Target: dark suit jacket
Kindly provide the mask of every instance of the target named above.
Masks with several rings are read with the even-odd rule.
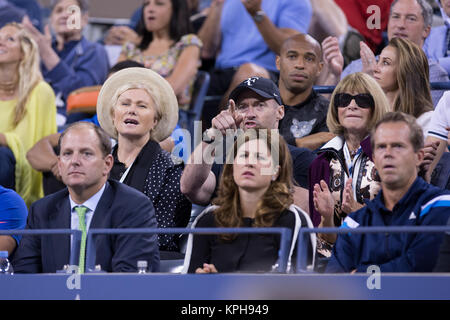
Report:
[[[140,192],[119,182],[108,180],[106,187],[92,218],[90,229],[97,228],[157,228],[154,208],[149,198]],[[97,235],[95,240],[96,244],[96,265],[101,265],[102,270],[109,272],[137,272],[137,260],[147,260],[151,272],[159,271],[159,256],[157,235]],[[51,235],[49,236],[24,236],[13,258],[13,265],[15,273],[53,273],[69,264],[70,254],[70,235]],[[29,211],[26,229],[71,229],[71,213],[68,189],[65,189],[45,197],[33,203]],[[74,254],[78,257],[78,252]]]

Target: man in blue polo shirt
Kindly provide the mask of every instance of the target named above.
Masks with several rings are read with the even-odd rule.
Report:
[[[422,149],[424,140],[422,131],[412,116],[397,112],[387,113],[376,125],[371,135],[374,162],[380,176],[382,189],[375,199],[367,203],[365,207],[349,215],[344,221],[342,227],[351,229],[360,227],[379,226],[420,226],[445,225],[450,216],[450,192],[435,187],[425,182],[422,178],[418,177],[418,168],[424,156]],[[350,230],[349,233],[339,235],[333,250],[333,254],[327,267],[326,272],[366,272],[368,267],[372,265],[378,266],[382,272],[428,272],[432,271],[436,263],[443,234],[439,233],[396,233],[352,234]]]
[[[27,216],[27,208],[23,199],[14,191],[0,186],[0,230],[19,230],[25,228]],[[20,241],[21,237],[17,235],[10,236],[6,235],[0,235],[0,251],[8,251],[10,255],[15,249]]]

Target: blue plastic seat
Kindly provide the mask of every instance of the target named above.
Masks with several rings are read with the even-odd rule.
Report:
[[[208,72],[200,70],[197,74],[192,94],[191,102],[189,110],[179,110],[179,124],[181,128],[188,130],[191,136],[191,141],[192,147],[194,142],[194,125],[195,121],[200,121],[202,113],[205,97],[209,87],[210,80],[210,76]]]

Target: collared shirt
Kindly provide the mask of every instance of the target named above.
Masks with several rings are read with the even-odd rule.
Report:
[[[450,127],[450,90],[444,93],[442,98],[439,102],[432,116],[431,121],[427,135],[429,135],[445,141],[447,140],[448,134],[447,127]]]
[[[88,208],[86,212],[86,219],[85,217],[86,225],[86,231],[88,231],[94,213],[102,195],[105,189],[106,184],[104,184],[100,190],[90,198],[82,204],[76,204],[72,199],[70,195],[69,196],[70,203],[71,209],[71,229],[80,230],[79,225],[79,220],[78,215],[74,208],[78,206],[84,206]]]

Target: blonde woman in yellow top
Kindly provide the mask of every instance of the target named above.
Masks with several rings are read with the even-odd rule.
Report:
[[[0,174],[0,185],[16,190],[22,197],[28,205],[43,196],[42,174],[32,169],[26,158],[26,152],[39,140],[45,136],[56,132],[56,109],[54,92],[48,84],[43,81],[40,69],[39,55],[37,45],[27,32],[19,24],[11,23],[0,29]]]

